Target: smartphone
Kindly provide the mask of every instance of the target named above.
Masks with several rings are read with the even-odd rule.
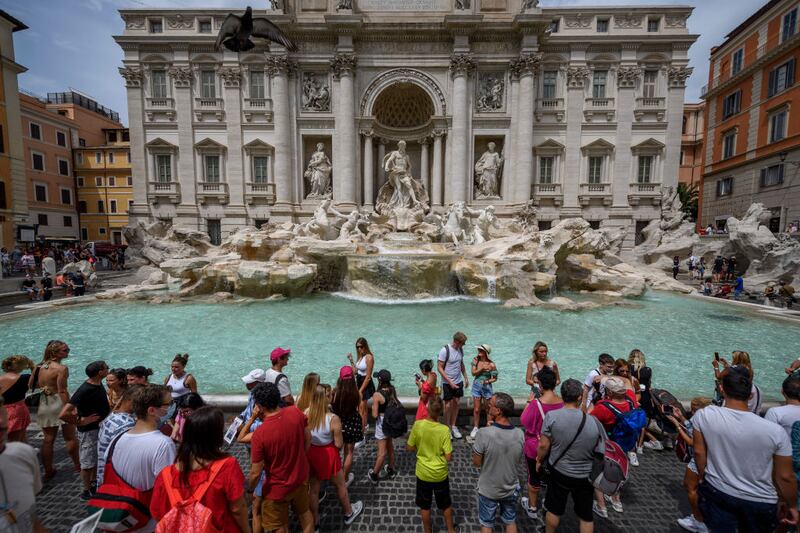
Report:
[[[669,404],[663,404],[662,407],[662,412],[666,415],[670,415],[670,416],[674,415],[673,408],[673,406]]]
[[[420,374],[416,373],[415,374],[415,378],[418,380],[422,381],[423,379],[423,378]]]
[[[720,357],[718,352],[714,352],[714,356],[716,361],[718,362],[720,361]]]

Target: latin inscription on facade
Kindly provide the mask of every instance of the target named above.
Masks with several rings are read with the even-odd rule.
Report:
[[[450,0],[357,0],[358,7],[363,11],[450,11]]]

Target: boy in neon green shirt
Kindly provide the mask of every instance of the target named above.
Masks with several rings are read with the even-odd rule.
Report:
[[[431,510],[432,503],[434,496],[438,509],[443,512],[448,533],[456,533],[460,530],[454,524],[454,516],[450,492],[448,463],[452,458],[452,445],[449,427],[438,422],[444,407],[441,397],[433,396],[427,403],[428,417],[414,422],[407,444],[408,451],[417,453],[416,474],[416,503],[420,510],[425,533],[432,533]]]

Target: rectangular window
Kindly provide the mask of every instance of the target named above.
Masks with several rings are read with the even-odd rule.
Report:
[[[83,154],[82,152],[77,152],[75,156],[77,164],[83,164],[84,161]]]
[[[723,159],[727,159],[732,157],[735,155],[736,141],[736,132],[731,132],[723,135]]]
[[[86,146],[86,142],[84,138],[79,138],[79,145],[80,147],[84,147]]]
[[[738,90],[733,93],[725,97],[723,104],[723,119],[726,119],[739,112],[741,104],[741,90]]]
[[[129,142],[130,140],[130,135],[128,130],[123,130],[122,133],[122,141],[125,142]]]
[[[108,187],[115,187],[116,185],[116,178],[113,176],[109,176],[107,179],[108,183]]]
[[[731,76],[736,75],[742,69],[743,63],[743,56],[744,50],[745,49],[741,48],[734,52],[732,56],[731,69]]]
[[[63,226],[66,227],[72,227],[73,225],[73,221],[71,216],[63,216]]]
[[[149,25],[150,33],[163,33],[163,23],[161,19],[149,19]]]
[[[78,204],[78,213],[83,214],[87,212],[87,205],[86,201],[79,201]]]
[[[775,142],[784,139],[786,136],[786,121],[788,112],[784,109],[770,115],[769,128],[769,142]]]
[[[114,162],[114,154],[113,152],[109,152],[108,155],[108,162],[109,164],[113,164]]]
[[[262,227],[268,223],[268,219],[255,219],[254,221],[254,225],[257,229],[261,229]]]
[[[553,177],[554,157],[551,156],[547,157],[540,157],[540,164],[539,183],[546,184],[553,183]]]
[[[5,187],[5,182],[0,181],[0,209],[7,209],[7,199]]]
[[[212,33],[212,26],[211,21],[206,19],[207,20],[200,20],[199,23],[199,33],[204,33],[208,34]]]
[[[595,220],[591,221],[588,221],[590,228],[595,230],[599,230],[601,226],[601,221],[599,220]]]
[[[716,187],[716,191],[717,197],[727,196],[732,194],[733,186],[733,177],[728,177],[717,180]]]
[[[117,213],[117,200],[112,199],[112,200],[109,201],[109,207],[110,213]]]
[[[660,19],[658,18],[648,18],[647,27],[647,31],[650,32],[657,32],[659,31]]]
[[[553,19],[550,24],[550,29],[551,33],[558,33],[560,28],[560,19]]]
[[[654,160],[654,156],[650,155],[644,156],[638,156],[638,166],[637,183],[651,183],[653,164]]]
[[[266,98],[265,91],[265,77],[263,71],[251,71],[249,80],[250,84],[250,98],[255,98],[262,99]]]
[[[42,154],[33,152],[32,155],[32,166],[34,170],[44,171],[44,159]]]
[[[81,228],[80,233],[81,231],[81,239],[85,241],[88,240],[88,229],[86,228]]]
[[[131,156],[130,152],[128,152],[126,153],[127,163],[130,164],[131,162]]]
[[[127,179],[127,185],[128,187],[132,187],[133,185],[133,181],[132,176],[128,176]]]
[[[156,173],[157,181],[162,182],[171,182],[171,155],[156,155]]]
[[[41,129],[39,125],[31,122],[29,125],[30,135],[31,139],[41,140]]]
[[[95,177],[95,183],[97,187],[102,187],[103,185],[103,178],[98,176],[99,177]]]
[[[220,157],[217,155],[209,156],[204,156],[205,164],[205,182],[220,182]]]
[[[792,86],[794,82],[795,68],[795,60],[794,58],[772,70],[769,76],[768,96],[770,97]]]
[[[97,164],[101,164],[102,162],[102,153],[100,152],[95,152],[95,160]]]
[[[71,205],[72,203],[72,197],[71,190],[69,189],[61,189],[61,203],[67,205]]]
[[[66,147],[66,135],[64,132],[58,131],[56,133],[56,140],[58,145],[64,147]]]
[[[41,202],[47,202],[47,186],[42,184],[37,184],[34,186],[35,192],[35,197],[36,201]]]
[[[204,98],[216,98],[216,93],[215,89],[216,87],[216,78],[215,71],[211,70],[204,70],[200,72],[201,88],[201,96]]]
[[[656,70],[645,70],[643,77],[643,97],[648,98],[654,98],[656,95],[656,87],[658,71]]]
[[[102,200],[98,200],[97,203],[97,212],[99,213],[103,213],[105,212],[105,208],[104,201]]]
[[[269,157],[257,156],[253,160],[254,169],[253,170],[253,183],[267,183],[268,179],[268,171]]]
[[[3,127],[4,126],[0,125],[0,153],[4,153],[5,151],[4,142]]]
[[[78,177],[77,180],[77,186],[80,187],[84,187],[85,185],[85,181],[84,177]]]
[[[593,72],[593,79],[592,96],[595,98],[605,98],[606,94],[606,89],[607,71],[603,70],[599,70]]]
[[[777,164],[761,169],[760,178],[760,186],[765,187],[782,184],[784,180],[784,164]]]
[[[129,212],[132,208],[134,203],[134,200],[128,200],[128,204],[127,206]]]
[[[679,165],[683,166],[684,164],[684,154],[685,156],[684,150],[681,150],[680,153]]]
[[[105,227],[101,227],[98,229],[98,233],[101,235],[105,235],[106,233],[106,229]]]
[[[548,230],[552,228],[552,221],[545,221],[541,220],[539,221],[538,222],[538,227],[539,231],[544,231]]]
[[[544,71],[542,76],[543,82],[543,89],[542,98],[549,99],[556,98],[557,78],[557,71]]]
[[[608,32],[609,20],[607,19],[602,19],[598,18],[597,21],[597,32],[604,33]]]
[[[782,42],[791,37],[796,33],[797,21],[797,8],[794,8],[783,16],[782,30],[781,37],[781,42]]]
[[[117,140],[117,132],[115,131],[112,131],[108,132],[108,142],[111,143],[115,143]]]
[[[153,98],[167,98],[167,81],[166,70],[151,70],[151,94]]]
[[[48,224],[48,216],[45,214],[38,214],[37,217],[37,223],[41,226],[47,226]]]
[[[589,163],[588,179],[588,183],[602,183],[602,172],[604,160],[604,156],[590,156],[588,161]]]
[[[207,230],[211,243],[218,246],[221,242],[221,224],[219,219],[207,219]]]
[[[59,174],[65,176],[69,176],[70,174],[69,169],[69,165],[68,161],[59,158],[58,162],[59,170]]]

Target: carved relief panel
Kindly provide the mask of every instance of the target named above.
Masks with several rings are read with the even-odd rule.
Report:
[[[302,110],[306,112],[329,112],[331,108],[330,103],[331,98],[330,81],[328,72],[322,71],[303,71],[300,86],[300,101]]]
[[[475,107],[476,111],[480,113],[493,112],[502,112],[505,107],[505,94],[506,90],[505,73],[502,71],[491,71],[489,72],[481,72],[476,76]]]

